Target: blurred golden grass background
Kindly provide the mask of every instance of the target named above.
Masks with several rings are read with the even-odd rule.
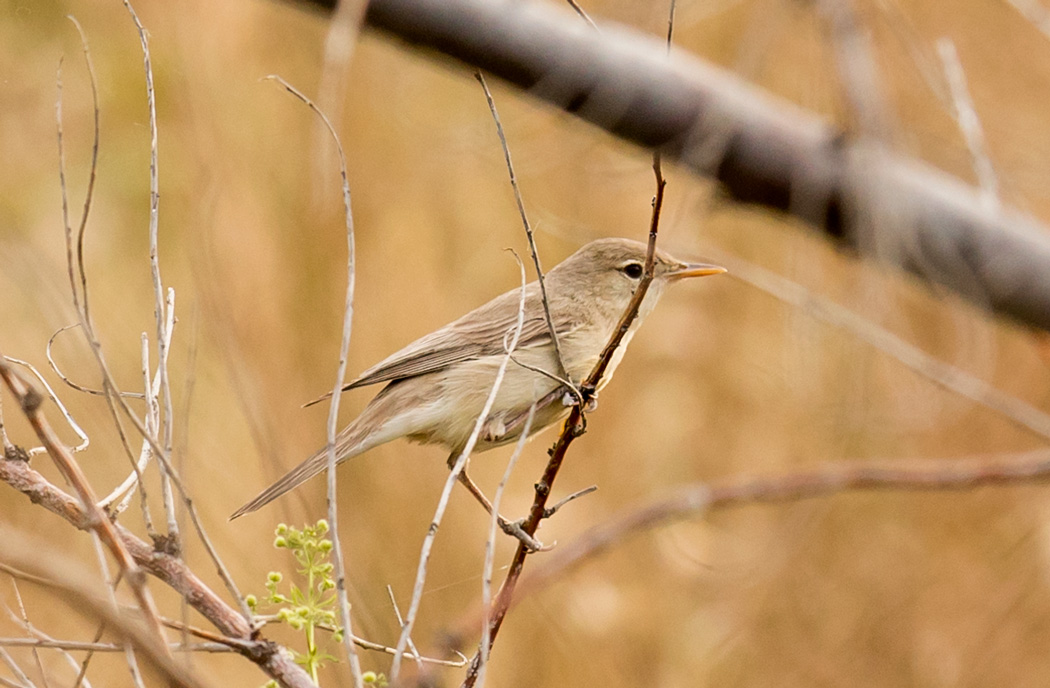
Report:
[[[492,657],[491,686],[1044,686],[1050,681],[1050,517],[1046,487],[1030,486],[947,494],[856,494],[786,505],[746,507],[635,537],[512,610]],[[325,410],[298,407],[332,386],[344,290],[345,237],[337,166],[310,111],[262,77],[275,72],[311,95],[321,81],[326,21],[287,5],[259,0],[138,1],[135,6],[150,33],[159,114],[162,277],[177,290],[177,324],[172,361],[179,459],[200,511],[243,592],[261,593],[268,570],[293,567],[270,543],[276,522],[303,523],[324,515],[323,480],[231,525],[227,514],[324,441]],[[872,458],[939,458],[1030,449],[1046,443],[987,410],[941,389],[854,337],[729,276],[677,287],[647,321],[561,474],[558,495],[597,483],[599,492],[573,504],[543,526],[541,539],[566,543],[589,526],[686,482]],[[0,351],[45,366],[44,345],[56,328],[74,322],[65,269],[54,123],[56,66],[63,56],[64,110],[71,209],[80,212],[90,158],[91,100],[78,37],[64,15],[75,14],[87,31],[100,82],[102,133],[98,188],[86,245],[92,307],[111,364],[125,389],[140,389],[139,332],[155,332],[147,253],[149,135],[141,54],[132,22],[119,2],[0,0]],[[366,32],[360,40],[333,115],[347,152],[357,234],[357,287],[351,375],[517,283],[517,268],[503,247],[526,248],[495,132],[480,89],[467,69],[407,51],[387,38]],[[1006,201],[1048,220],[1050,41],[999,0],[857,0],[858,11],[874,39],[899,149],[973,181],[970,158],[949,112],[924,81],[916,50],[939,72],[932,41],[944,35],[956,41]],[[669,184],[661,234],[662,246],[691,258],[726,250],[786,276],[1038,407],[1050,402],[1045,340],[917,286],[890,270],[861,264],[778,217],[712,199],[711,186],[667,165]],[[495,83],[494,91],[547,268],[597,236],[645,236],[653,187],[649,156]],[[407,606],[420,544],[447,472],[442,451],[397,441],[340,468],[341,514],[358,633],[393,644],[398,633],[385,585]],[[675,45],[733,69],[782,97],[848,126],[828,36],[811,5],[780,0],[680,0]],[[463,491],[457,489],[432,560],[416,641],[423,649],[478,596],[487,520]],[[93,443],[80,459],[101,494],[129,472],[103,401],[57,387]],[[0,491],[4,525],[26,529],[95,565],[89,541],[8,488]],[[592,15],[662,36],[667,4],[601,0],[585,4]],[[29,619],[58,638],[88,638],[94,626],[24,585]],[[508,491],[505,514],[523,513],[554,435],[548,431],[530,444]],[[193,660],[220,685],[255,686],[264,677],[238,656],[205,656]],[[99,375],[76,332],[60,337],[55,354],[72,378],[96,387]],[[472,473],[491,492],[503,471],[509,448],[474,457]],[[130,682],[121,657],[95,659],[96,686]],[[218,588],[199,543],[188,539],[188,562]],[[16,443],[32,442],[9,402],[4,415]],[[73,674],[53,656],[44,655],[55,685],[69,685]],[[343,397],[347,420],[370,398],[363,390]],[[325,670],[323,685],[347,684],[343,665]],[[365,653],[365,668],[387,671],[386,656]],[[502,538],[496,564],[507,562],[512,544]],[[0,579],[0,598],[14,606],[9,581]],[[0,618],[0,635],[17,635],[19,628]],[[169,610],[177,598],[152,586]],[[442,680],[457,685],[462,672],[449,669]],[[46,459],[35,465],[58,482]]]

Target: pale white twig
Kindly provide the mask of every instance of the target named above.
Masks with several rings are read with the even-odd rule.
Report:
[[[975,172],[982,192],[982,201],[991,213],[1000,209],[999,185],[995,170],[988,155],[984,133],[967,85],[966,76],[960,61],[954,42],[947,38],[942,38],[937,41],[937,50],[941,59],[951,94],[955,118],[971,155]]]
[[[530,434],[536,411],[535,403],[530,408],[520,436],[497,488],[493,498],[492,518],[486,544],[483,572],[482,599],[482,607],[486,610],[481,643],[481,652],[476,684],[479,688],[484,685],[488,660],[491,631],[488,613],[491,607],[495,541],[497,536],[498,516],[504,491],[514,467],[522,452]]]
[[[400,673],[402,658],[417,615],[423,592],[429,558],[436,534],[444,515],[453,488],[465,466],[477,442],[483,427],[488,418],[502,383],[511,355],[517,346],[524,321],[526,275],[524,265],[515,252],[521,275],[521,289],[517,319],[512,340],[499,365],[492,387],[481,412],[477,418],[471,435],[451,470],[446,482],[433,518],[424,540],[420,556],[411,600],[398,642],[391,670],[391,681],[395,683]]]
[[[82,451],[88,447],[90,443],[89,437],[74,419],[52,388],[36,367],[26,361],[8,356],[4,356],[4,359],[28,369],[45,389],[49,398],[54,402],[70,427],[80,440],[80,444],[70,448],[74,453]],[[35,447],[27,450],[27,454],[31,456],[46,453],[46,447]]]
[[[5,686],[14,686],[17,688],[34,688],[35,685],[29,678],[6,649],[0,646],[0,658],[8,667],[15,676],[17,683],[6,679],[0,678]]]
[[[138,461],[132,461],[133,470],[120,485],[98,503],[105,509],[123,495],[123,499],[113,509],[114,516],[120,514],[127,508],[134,489],[141,482],[142,474],[153,455],[152,447],[148,441],[144,439],[140,451]],[[142,357],[143,361],[144,393],[143,397],[147,404],[144,419],[148,421],[152,414],[154,415],[153,424],[145,423],[146,433],[156,439],[159,416],[158,394],[160,378],[160,366],[154,373],[152,380],[148,379],[149,361],[148,336],[143,332]],[[165,329],[168,341],[164,351],[169,351],[174,325],[174,291],[169,291],[167,314],[168,321]],[[145,494],[143,491],[143,507],[146,511]]]
[[[123,412],[150,447],[177,490],[192,524],[208,555],[215,565],[217,572],[230,594],[237,602],[240,612],[247,621],[252,617],[233,579],[203,527],[196,509],[184,485],[171,464],[170,454],[156,438],[150,436],[143,423],[131,409],[121,394],[103,354],[101,345],[94,333],[86,313],[82,311],[78,314],[102,375],[107,400],[123,441],[124,437],[116,407]],[[56,113],[59,147],[60,175],[63,203],[63,215],[68,245],[72,243],[72,230],[68,221],[68,206],[65,182],[61,116],[61,70],[59,70],[58,86],[59,94],[56,104]],[[125,4],[140,29],[140,38],[144,38],[145,34],[132,9],[125,0]],[[75,291],[74,269],[70,268],[71,280]],[[86,223],[88,207],[86,203],[82,229]],[[134,463],[129,446],[125,443],[125,448]],[[98,117],[97,100],[94,114]],[[67,251],[68,255],[72,257],[72,251]]]
[[[126,574],[141,609],[157,641],[163,640],[163,632],[160,626],[155,603],[147,587],[141,570],[117,535],[114,525],[97,505],[94,492],[71,452],[58,438],[42,418],[39,411],[41,400],[38,393],[33,389],[4,362],[0,367],[0,373],[8,387],[20,400],[24,413],[55,463],[76,492],[81,504],[91,520],[91,532],[94,537],[103,537],[120,566],[122,574]],[[66,238],[68,270],[75,303],[77,290],[72,248],[72,229],[69,221],[62,122],[62,74],[60,61],[56,76],[56,119],[63,226]],[[78,306],[78,316],[107,383],[111,389],[116,389],[89,320],[83,310]],[[106,399],[115,418],[117,413],[113,407],[113,395],[107,394]],[[89,204],[86,202],[81,231],[85,227]],[[97,96],[95,102],[96,123],[98,116]],[[97,164],[97,157],[93,157],[92,165]],[[117,400],[127,405],[118,395]]]
[[[23,627],[26,632],[32,635],[36,633],[35,629],[29,620],[28,616],[16,579],[11,577],[12,588],[20,614],[20,618],[14,614],[13,610],[5,605],[13,621]],[[49,688],[49,684],[46,672],[37,649],[34,646],[31,651],[45,688]]]
[[[1050,38],[1050,11],[1042,4],[1037,0],[1006,0],[1018,11],[1036,28]]]
[[[402,616],[393,591],[392,587],[388,584],[386,588],[395,616],[399,626],[404,626],[404,620]],[[408,649],[411,653],[412,658],[416,661],[417,666],[422,666],[423,660],[413,640],[409,637],[407,643]]]
[[[154,83],[148,35],[129,0],[123,2],[138,31],[143,56],[149,118],[150,142],[150,164],[149,168],[150,184],[149,249],[151,273],[154,289],[158,352],[158,366],[160,382],[158,395],[163,414],[162,424],[157,428],[164,433],[161,442],[166,454],[170,456],[172,448],[173,415],[170,385],[167,363],[170,338],[167,332],[166,300],[159,264],[159,189],[158,134]],[[178,525],[168,472],[169,467],[162,464],[161,478],[163,498],[169,537],[178,538]],[[168,304],[174,297],[173,291],[168,291]]]
[[[45,637],[29,638],[14,638],[0,637],[0,647],[18,647],[38,649],[52,649],[62,651],[66,655],[72,651],[95,652],[122,652],[126,649],[120,644],[56,639],[36,631],[34,632]],[[237,652],[237,648],[218,642],[187,643],[170,643],[170,649],[174,652],[203,652],[218,653]],[[78,670],[79,664],[74,661],[74,668]],[[89,686],[89,682],[85,681],[81,685]]]
[[[169,287],[165,303],[166,311],[165,324],[158,326],[166,339],[158,348],[159,357],[158,370],[162,383],[161,389],[155,391],[151,399],[151,405],[160,396],[164,405],[163,410],[164,446],[170,455],[173,450],[173,434],[174,416],[170,388],[170,384],[162,384],[168,378],[168,359],[174,322],[175,290]],[[166,472],[161,471],[161,479],[162,501],[166,515],[169,536],[178,540],[180,530],[170,478]],[[161,414],[156,408],[155,428],[159,431]]]
[[[391,655],[395,654],[396,648],[364,639],[358,636],[352,636],[352,641],[359,647],[366,650],[381,652]],[[469,660],[461,653],[456,652],[460,660],[444,660],[422,655],[418,657],[422,663],[457,668],[465,666]],[[283,618],[275,615],[257,615],[254,620],[264,625],[275,622],[283,622]],[[334,626],[319,624],[317,628],[332,632],[339,630]],[[395,612],[400,622],[400,612],[395,606]]]
[[[73,328],[82,327],[82,323],[79,322],[61,327],[54,332],[49,339],[45,348],[45,353],[49,366],[52,370],[62,381],[66,385],[80,392],[97,396],[103,396],[107,395],[107,391],[103,389],[95,389],[84,386],[74,381],[65,374],[58,364],[54,357],[53,350],[54,342],[60,334]],[[119,394],[125,398],[142,399],[144,398],[141,393],[120,391]]]
[[[346,158],[336,130],[326,115],[306,96],[282,78],[274,74],[265,78],[275,81],[304,103],[321,119],[334,141],[339,157],[348,251],[347,260],[347,284],[340,353],[335,384],[331,397],[327,428],[327,513],[333,546],[332,555],[335,568],[336,588],[340,612],[340,620],[344,628],[343,642],[356,688],[362,688],[364,684],[359,660],[353,642],[349,603],[346,588],[346,574],[338,528],[338,522],[335,443],[338,427],[338,407],[346,373],[348,352],[352,332],[353,306],[355,283],[355,246],[350,187],[348,181]]]

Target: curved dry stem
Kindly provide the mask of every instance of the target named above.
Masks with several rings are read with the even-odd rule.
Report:
[[[352,331],[353,309],[356,271],[355,266],[356,258],[351,198],[345,154],[336,131],[328,117],[306,96],[282,78],[271,74],[266,79],[275,81],[304,103],[320,118],[334,141],[338,153],[344,206],[348,252],[347,257],[347,283],[340,353],[335,384],[331,396],[327,427],[327,513],[333,547],[332,556],[335,567],[336,587],[340,613],[340,620],[344,628],[343,641],[355,687],[362,688],[364,684],[359,660],[352,642],[352,629],[349,603],[346,588],[346,573],[338,527],[338,507],[336,484],[336,454],[335,450],[340,394],[346,374],[348,352]]]
[[[74,453],[78,453],[86,449],[90,444],[90,440],[85,432],[74,419],[60,399],[36,367],[26,361],[8,356],[3,356],[5,360],[22,366],[28,369],[45,389],[50,400],[55,403],[64,419],[80,440],[80,444],[69,449]],[[35,447],[25,451],[30,456],[46,453],[47,449],[43,447]]]

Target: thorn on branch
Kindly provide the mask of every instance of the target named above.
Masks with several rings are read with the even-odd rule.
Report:
[[[552,517],[563,506],[576,499],[597,491],[598,487],[597,485],[592,485],[569,495],[561,500],[553,506],[544,509],[544,518],[547,519]]]

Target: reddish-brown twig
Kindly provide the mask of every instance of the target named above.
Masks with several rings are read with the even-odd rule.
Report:
[[[603,350],[597,364],[580,387],[583,406],[593,397],[613,356],[636,317],[643,299],[654,276],[655,248],[666,181],[663,177],[658,155],[654,159],[653,168],[656,179],[656,194],[654,198],[649,232],[647,256],[642,277],[611,338]],[[550,452],[550,458],[540,481],[536,483],[534,501],[521,527],[530,536],[534,536],[542,519],[546,518],[546,505],[554,482],[560,470],[567,451],[573,440],[583,434],[585,427],[581,404],[576,404],[570,413],[556,442]],[[494,601],[489,622],[489,651],[494,642],[510,605],[527,556],[531,551],[521,542],[516,550],[507,575]],[[471,688],[475,683],[481,660],[481,651],[475,653],[463,684],[463,688]],[[459,639],[452,639],[454,645]]]

